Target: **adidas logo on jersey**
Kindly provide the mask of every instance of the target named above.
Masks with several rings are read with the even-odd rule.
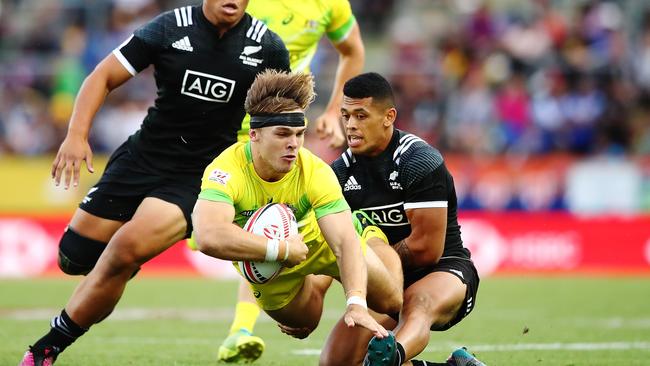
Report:
[[[176,41],[172,43],[172,47],[181,50],[191,52],[193,51],[193,48],[191,44],[188,36],[183,37],[183,38]]]
[[[362,188],[360,184],[358,184],[358,183],[354,177],[355,176],[350,176],[348,180],[344,186],[344,191],[357,190],[361,190]]]

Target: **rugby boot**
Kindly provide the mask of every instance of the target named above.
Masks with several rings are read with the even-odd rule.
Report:
[[[218,360],[227,363],[250,363],[258,359],[262,354],[265,348],[265,343],[260,337],[254,336],[249,332],[244,329],[240,329],[240,330],[229,335],[223,342],[218,351]]]
[[[469,353],[465,347],[454,350],[447,360],[447,363],[451,366],[487,366],[477,359],[473,354]]]
[[[28,351],[24,355],[22,360],[18,366],[52,366],[57,358],[58,352],[57,347],[48,346],[44,348],[39,348],[30,346]]]
[[[389,331],[389,335],[383,338],[373,337],[368,344],[368,350],[363,362],[363,366],[394,366],[395,363],[398,356],[397,345],[393,331]]]

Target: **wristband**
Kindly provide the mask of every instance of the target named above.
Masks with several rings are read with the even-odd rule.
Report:
[[[353,304],[359,305],[367,309],[367,303],[365,299],[359,296],[355,296],[357,295],[353,296],[350,296],[348,299],[347,297],[346,306]]]
[[[268,262],[277,261],[277,259],[279,252],[279,240],[277,239],[268,239],[267,242],[266,252],[265,257],[265,261]]]
[[[287,240],[284,240],[285,246],[284,245],[285,252],[283,260],[283,262],[286,262],[287,258],[288,260],[289,252],[289,244]]]

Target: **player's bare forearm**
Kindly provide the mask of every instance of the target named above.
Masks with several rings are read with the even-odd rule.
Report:
[[[367,280],[367,267],[360,246],[359,240],[355,235],[352,239],[342,246],[340,257],[337,257],[340,272],[341,282],[347,297],[354,295],[366,298]]]
[[[447,208],[421,208],[419,209],[411,209],[406,211],[407,216],[411,225],[411,234],[406,238],[392,245],[400,257],[405,271],[409,268],[430,265],[438,262],[443,252],[446,232],[447,216]]]
[[[352,224],[352,220],[350,211],[345,211],[334,214],[327,215],[319,219],[318,223],[326,240],[336,257],[340,273],[340,278],[346,294],[352,293],[365,299],[367,286],[367,269],[361,248],[361,245]]]
[[[232,223],[235,213],[232,205],[225,203],[199,199],[195,206],[192,216],[195,237],[198,249],[202,252],[213,257],[226,260],[242,260],[261,261],[265,260],[267,240],[260,236],[249,233]]]
[[[365,51],[358,25],[355,25],[350,34],[344,41],[334,45],[339,55],[339,60],[331,95],[325,110],[328,112],[332,111],[338,113],[343,93],[342,89],[345,82],[351,78],[361,73],[363,70],[365,59]]]
[[[410,236],[392,245],[393,249],[397,252],[401,260],[404,271],[410,268],[436,264],[439,260],[442,254],[444,247],[444,236],[436,235],[418,235],[414,231]]]
[[[87,139],[92,122],[94,117],[103,104],[108,93],[128,80],[131,76],[113,55],[109,55],[99,64],[84,81],[77,96],[68,128],[68,135],[71,135]]]
[[[61,144],[52,164],[51,175],[57,186],[63,181],[65,190],[69,188],[71,183],[75,187],[79,185],[81,162],[85,160],[88,172],[93,172],[92,159],[93,154],[88,141],[89,132],[94,118],[103,103],[109,91],[120,85],[130,78],[131,74],[120,64],[116,57],[111,54],[102,61],[84,81],[76,98],[66,137]]]
[[[400,258],[402,265],[403,269],[410,269],[413,265],[413,254],[409,248],[407,244],[407,240],[404,239],[391,246],[397,253]]]

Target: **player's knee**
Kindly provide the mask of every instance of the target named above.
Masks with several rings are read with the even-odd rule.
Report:
[[[403,299],[400,293],[395,293],[391,292],[386,294],[385,295],[373,300],[369,305],[373,311],[384,314],[399,313],[402,307]]]
[[[408,295],[405,301],[404,308],[400,316],[403,316],[415,322],[428,323],[431,327],[436,328],[449,322],[456,314],[461,305],[454,302],[446,301],[439,297],[431,296],[425,293],[416,293]]]
[[[401,291],[394,291],[396,292],[391,292],[390,296],[387,296],[386,302],[385,307],[386,305],[386,314],[394,313],[398,313],[401,309],[403,304],[403,295]]]
[[[59,268],[65,273],[71,275],[87,275],[94,267],[105,248],[107,244],[96,240],[84,237],[80,235],[68,227],[64,233],[59,243],[58,262]]]

